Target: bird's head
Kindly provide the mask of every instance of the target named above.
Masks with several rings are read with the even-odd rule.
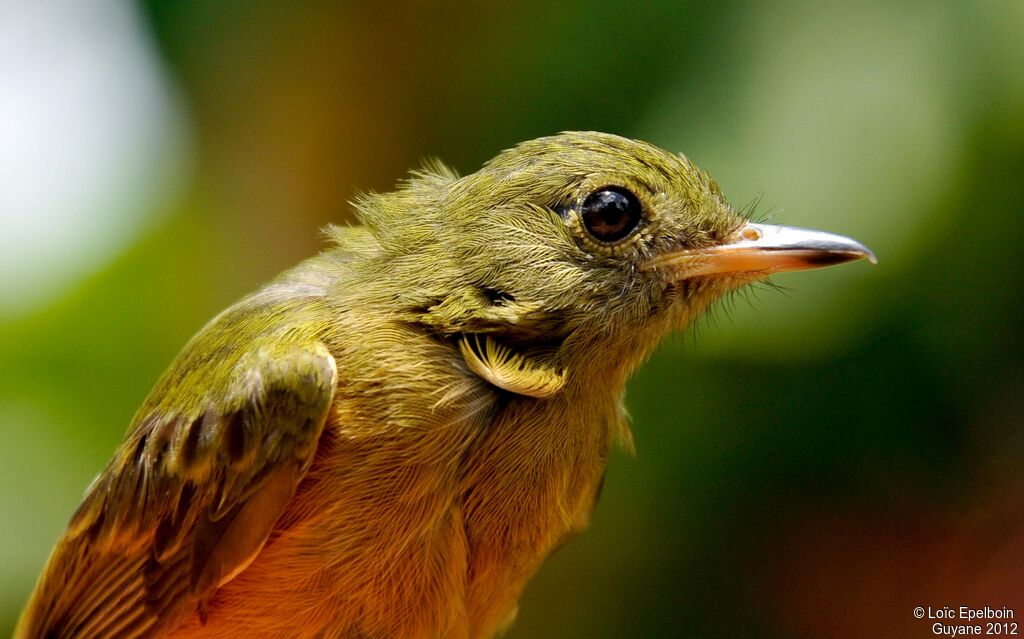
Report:
[[[587,362],[604,362],[625,376],[669,330],[685,325],[723,294],[776,272],[814,268],[872,256],[868,249],[849,238],[813,231],[753,223],[730,207],[715,181],[687,159],[642,142],[596,132],[570,132],[525,142],[498,155],[475,173],[459,178],[438,164],[418,173],[396,193],[368,196],[359,203],[360,214],[381,249],[370,263],[372,281],[388,281],[387,297],[411,319],[461,343],[469,366],[501,386],[501,363],[553,372],[592,368]]]

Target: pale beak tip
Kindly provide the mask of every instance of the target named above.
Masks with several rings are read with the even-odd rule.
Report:
[[[856,252],[860,254],[859,257],[866,260],[873,265],[878,265],[878,260],[874,252],[858,242],[857,245]]]

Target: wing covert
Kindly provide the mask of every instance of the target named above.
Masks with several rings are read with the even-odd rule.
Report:
[[[106,469],[96,478],[52,555],[22,619],[16,637],[154,637],[174,627],[197,609],[204,615],[204,602],[222,585],[244,570],[259,552],[310,465],[332,401],[337,373],[334,358],[320,342],[289,343],[278,338],[262,339],[240,354],[232,354],[229,372],[208,378],[207,392],[166,393],[167,398],[146,404],[136,419],[136,424]],[[172,380],[171,390],[204,388],[192,377]],[[185,374],[203,376],[206,365]]]

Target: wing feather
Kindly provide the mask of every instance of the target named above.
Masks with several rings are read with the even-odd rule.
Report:
[[[335,360],[320,341],[284,342],[279,337],[255,342],[242,352],[230,354],[234,363],[228,374],[210,378],[202,397],[190,389],[205,388],[187,375],[202,374],[209,361],[192,371],[169,373],[171,387],[163,389],[165,397],[146,405],[130,434],[104,472],[94,482],[53,553],[21,621],[16,638],[52,637],[102,639],[120,637],[159,637],[199,610],[216,589],[240,573],[256,557],[309,467],[328,414],[336,383]]]

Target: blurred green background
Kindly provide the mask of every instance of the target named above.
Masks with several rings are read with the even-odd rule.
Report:
[[[527,589],[512,637],[927,637],[930,624],[913,619],[913,606],[1007,606],[1024,616],[1024,251],[1024,2],[628,2],[398,3],[17,0],[0,6],[0,570],[0,636],[9,633],[50,549],[91,478],[105,463],[151,385],[191,334],[217,311],[321,246],[320,226],[350,219],[348,202],[360,190],[387,190],[424,156],[439,156],[464,173],[517,141],[568,129],[595,129],[641,138],[687,155],[715,176],[737,206],[756,199],[773,221],[848,233],[875,249],[880,261],[776,278],[787,291],[761,289],[666,343],[628,388],[638,456],[615,455],[590,531],[554,555]]]

